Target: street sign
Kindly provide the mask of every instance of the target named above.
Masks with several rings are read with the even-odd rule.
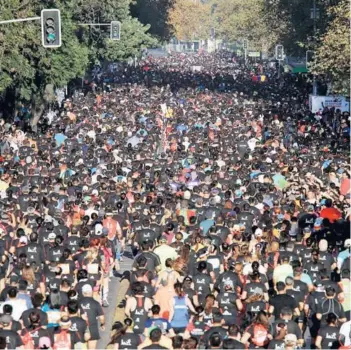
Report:
[[[42,39],[42,43],[43,47],[48,48],[55,48],[60,47],[62,43],[61,40],[61,25],[60,10],[56,9],[43,9],[41,12],[41,21]]]
[[[276,45],[275,52],[275,56],[276,60],[281,61],[285,60],[284,59],[284,49],[283,45]]]
[[[248,57],[259,57],[261,56],[261,52],[259,51],[249,51],[248,53]]]

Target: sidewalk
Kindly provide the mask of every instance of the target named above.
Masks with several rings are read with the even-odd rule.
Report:
[[[129,286],[129,282],[127,280],[123,280],[122,283],[119,282],[120,278],[112,277],[109,288],[109,298],[108,296],[109,308],[104,308],[105,316],[105,331],[101,333],[101,338],[98,343],[97,346],[98,349],[105,349],[110,340],[111,328],[113,324],[116,320],[123,322],[125,316],[124,312],[124,308],[117,308],[118,304],[124,299],[127,290]],[[130,253],[126,252],[124,259],[124,261],[120,263],[120,269],[119,273],[121,274],[125,271],[130,271],[132,268],[133,260]]]

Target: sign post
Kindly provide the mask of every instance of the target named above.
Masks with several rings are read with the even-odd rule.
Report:
[[[275,52],[275,57],[277,61],[278,59],[278,77],[280,80],[280,69],[281,61],[285,60],[284,59],[284,49],[283,45],[276,45]]]
[[[247,54],[248,44],[248,40],[246,39],[244,39],[243,42],[244,53],[245,63],[247,62]]]

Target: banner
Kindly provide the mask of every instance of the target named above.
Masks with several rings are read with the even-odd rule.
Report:
[[[316,96],[310,95],[309,98],[309,106],[312,113],[316,113],[319,111],[323,111],[324,107],[330,108],[334,107],[336,109],[340,109],[342,113],[343,112],[349,112],[350,110],[350,103],[346,99],[344,96]]]

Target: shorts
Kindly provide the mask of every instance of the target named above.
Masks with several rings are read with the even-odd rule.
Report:
[[[173,327],[173,329],[176,335],[177,334],[184,333],[186,329],[186,327]]]
[[[99,328],[98,330],[98,325],[91,325],[90,323],[89,328],[91,338],[90,339],[91,341],[98,340],[100,339]]]

